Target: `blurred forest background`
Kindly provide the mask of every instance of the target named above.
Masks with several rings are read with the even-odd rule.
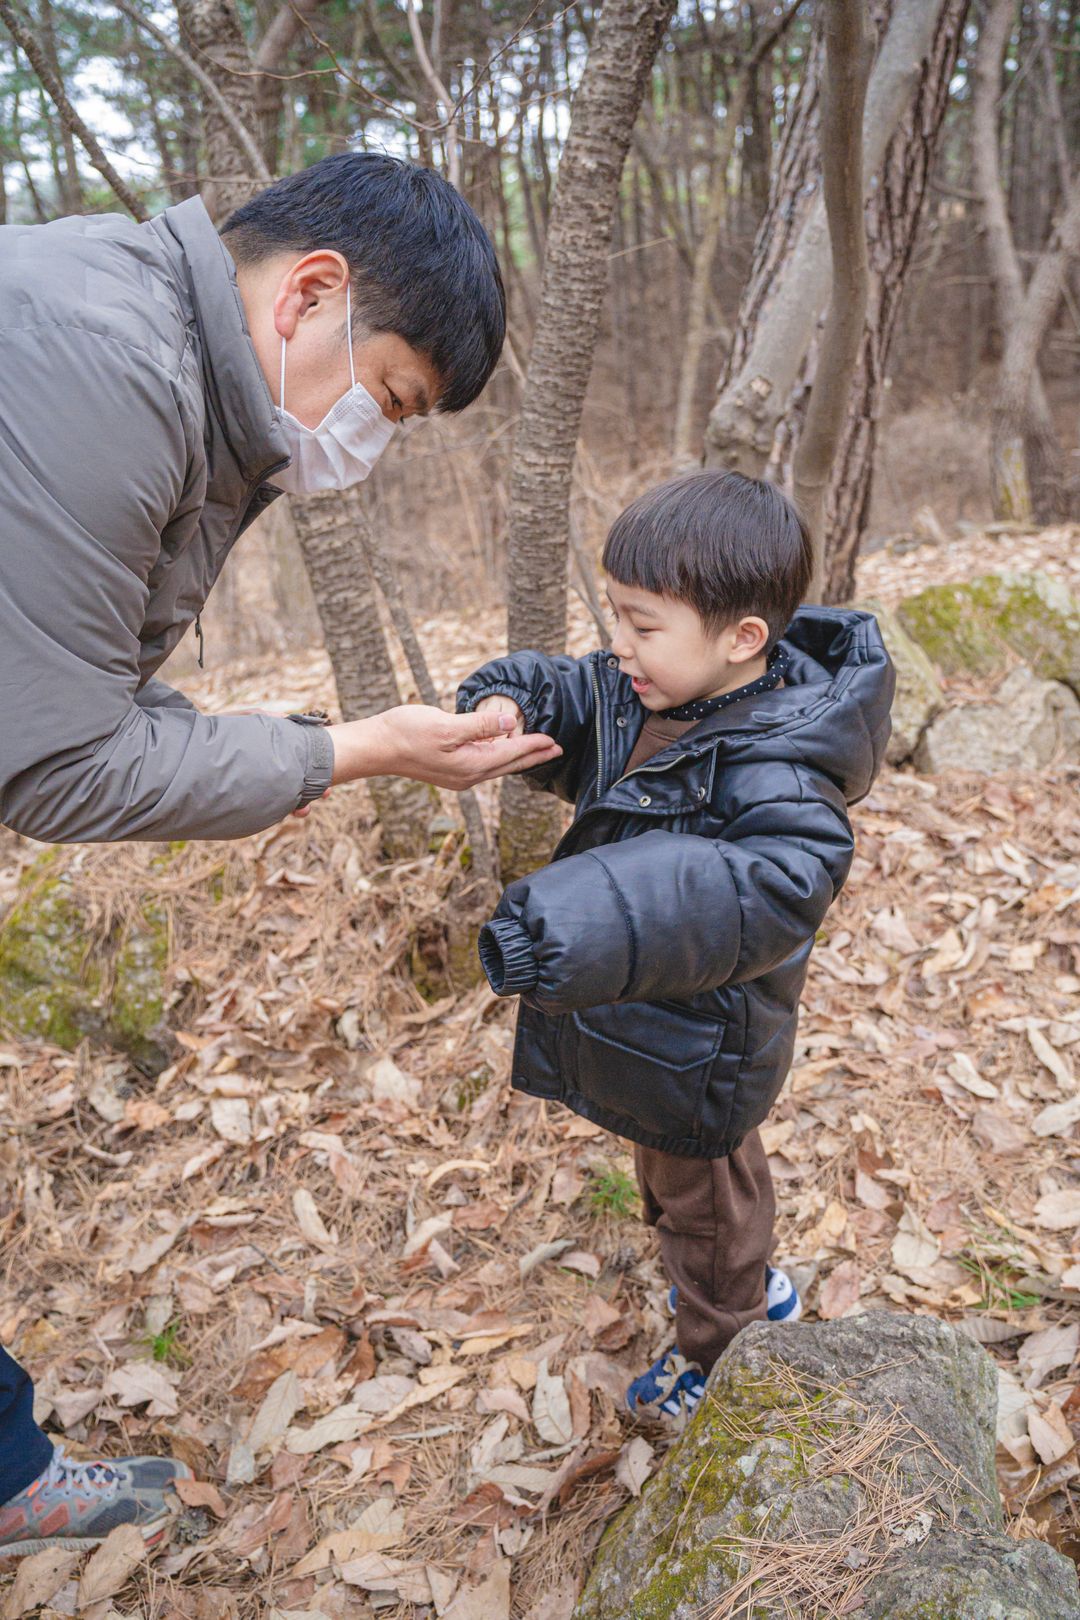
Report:
[[[484,397],[462,420],[434,421],[388,453],[363,497],[398,567],[413,611],[504,599],[512,440],[541,299],[541,275],[560,159],[600,10],[589,3],[355,0],[179,0],[178,6],[4,0],[0,15],[31,36],[34,61],[0,28],[0,219],[31,220],[119,206],[53,92],[61,85],[131,192],[150,212],[202,190],[216,217],[265,180],[342,149],[386,149],[441,167],[479,210],[498,244],[511,304],[507,357]],[[992,410],[1021,296],[1054,240],[1080,153],[1080,11],[1075,0],[874,2],[878,38],[922,25],[928,71],[909,81],[892,128],[867,129],[868,234],[874,284],[867,326],[878,331],[850,408],[873,413],[872,485],[850,464],[851,493],[832,504],[868,550],[909,533],[956,531],[1016,516],[991,475]],[[678,0],[647,72],[611,219],[600,333],[581,425],[571,501],[571,540],[580,557],[592,557],[613,514],[642,484],[707,453],[713,461],[744,462],[715,407],[734,383],[807,214],[821,198],[815,148],[821,66],[820,7],[753,0]],[[285,514],[280,508],[258,544],[247,540],[219,586],[207,623],[214,658],[310,647],[320,635]],[[1077,499],[1080,383],[1080,270],[1072,264],[1039,334],[1035,423],[1056,487],[1036,491],[1036,517],[1061,517]],[[773,475],[787,475],[814,360],[814,325],[789,339],[793,375],[780,380],[769,438],[751,457]],[[251,133],[262,173],[211,95],[215,84]]]

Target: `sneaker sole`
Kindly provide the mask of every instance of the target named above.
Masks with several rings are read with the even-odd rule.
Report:
[[[0,1546],[0,1559],[31,1554],[52,1548],[76,1551],[94,1550],[105,1542],[106,1536],[57,1536],[27,1538],[22,1541]],[[140,1532],[148,1549],[157,1545],[165,1535],[171,1524],[174,1516],[170,1513],[164,1517],[135,1526]]]

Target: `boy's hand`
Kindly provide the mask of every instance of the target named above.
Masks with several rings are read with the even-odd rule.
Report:
[[[515,721],[513,734],[525,735],[525,717],[518,704],[504,694],[495,694],[486,697],[476,704],[473,713],[495,712],[510,715]]]

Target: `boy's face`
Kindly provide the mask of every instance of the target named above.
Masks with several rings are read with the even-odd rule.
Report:
[[[768,628],[764,620],[750,615],[716,632],[708,631],[696,610],[684,601],[607,580],[607,594],[615,620],[611,649],[619,659],[621,671],[632,677],[634,689],[643,705],[654,712],[677,707],[694,700],[717,696],[748,683],[764,672]]]

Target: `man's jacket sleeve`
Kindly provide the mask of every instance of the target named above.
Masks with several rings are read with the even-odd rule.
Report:
[[[188,484],[194,433],[201,431],[182,411],[175,380],[152,356],[107,334],[70,325],[40,329],[9,324],[0,334],[5,355],[0,380],[0,823],[40,840],[62,841],[239,837],[264,829],[323,792],[332,775],[332,744],[324,732],[270,716],[204,716],[157,681],[140,687],[139,638],[153,577],[171,563],[160,537],[179,510],[202,502],[205,491]]]
[[[194,711],[195,705],[183,694],[155,677],[150,677],[135,694],[134,701],[140,708],[148,709],[175,708]]]
[[[526,732],[540,732],[555,739],[564,751],[559,759],[522,774],[528,785],[551,791],[571,803],[577,798],[577,784],[586,750],[591,748],[596,714],[593,660],[591,654],[577,660],[565,655],[550,656],[534,651],[525,651],[492,660],[466,679],[457,690],[457,712],[472,712],[483,698],[501,694],[514,700],[524,715]]]
[[[655,830],[560,860],[509,886],[480,938],[480,956],[493,989],[500,995],[518,994],[547,1014],[613,1002],[684,998],[729,983],[752,980],[774,968],[814,936],[849,869],[854,844],[841,794],[823,779],[797,781],[793,797],[743,806],[722,839]]]

